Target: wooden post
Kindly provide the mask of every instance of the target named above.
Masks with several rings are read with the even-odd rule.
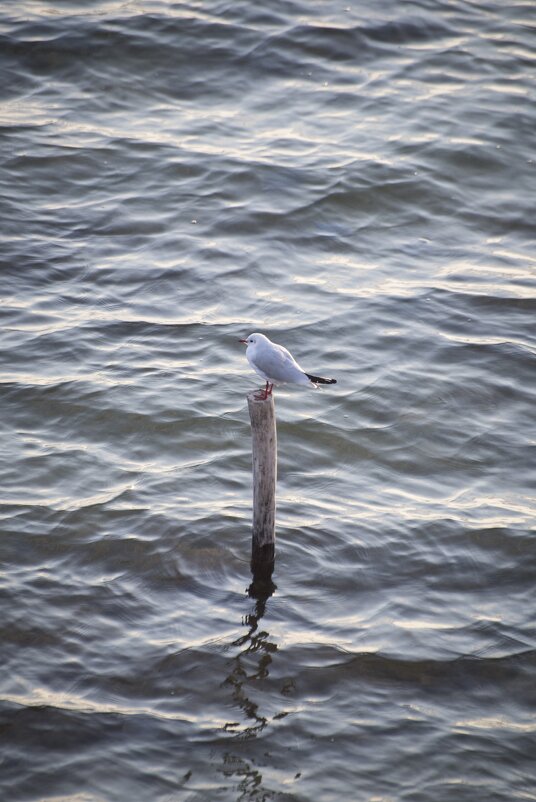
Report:
[[[253,517],[251,569],[255,580],[271,579],[275,557],[275,503],[277,464],[277,443],[275,409],[272,394],[265,400],[258,400],[252,392],[247,395],[252,434],[253,470]]]

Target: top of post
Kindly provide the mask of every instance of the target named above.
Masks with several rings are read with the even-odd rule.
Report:
[[[273,395],[271,394],[264,398],[258,395],[263,391],[257,390],[247,393],[247,397],[248,403],[253,402],[257,404],[268,404],[273,403]]]

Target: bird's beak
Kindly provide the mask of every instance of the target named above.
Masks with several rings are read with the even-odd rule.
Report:
[[[239,342],[246,344],[247,344],[247,340],[243,339],[239,339]]]

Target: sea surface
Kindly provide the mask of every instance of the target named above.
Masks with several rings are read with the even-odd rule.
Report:
[[[0,799],[7,802],[521,802],[536,800],[536,424],[536,171],[535,8],[533,0],[304,1],[3,0],[0,9],[0,602]],[[250,587],[252,492],[250,427],[246,397],[259,384],[237,339],[259,331],[288,347],[307,371],[337,378],[334,386],[275,388],[278,435],[277,541],[273,586]]]

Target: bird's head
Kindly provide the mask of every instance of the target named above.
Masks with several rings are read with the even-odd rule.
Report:
[[[246,339],[241,339],[238,341],[248,346],[251,345],[256,345],[262,341],[266,341],[268,339],[262,334],[254,333],[249,335]]]

